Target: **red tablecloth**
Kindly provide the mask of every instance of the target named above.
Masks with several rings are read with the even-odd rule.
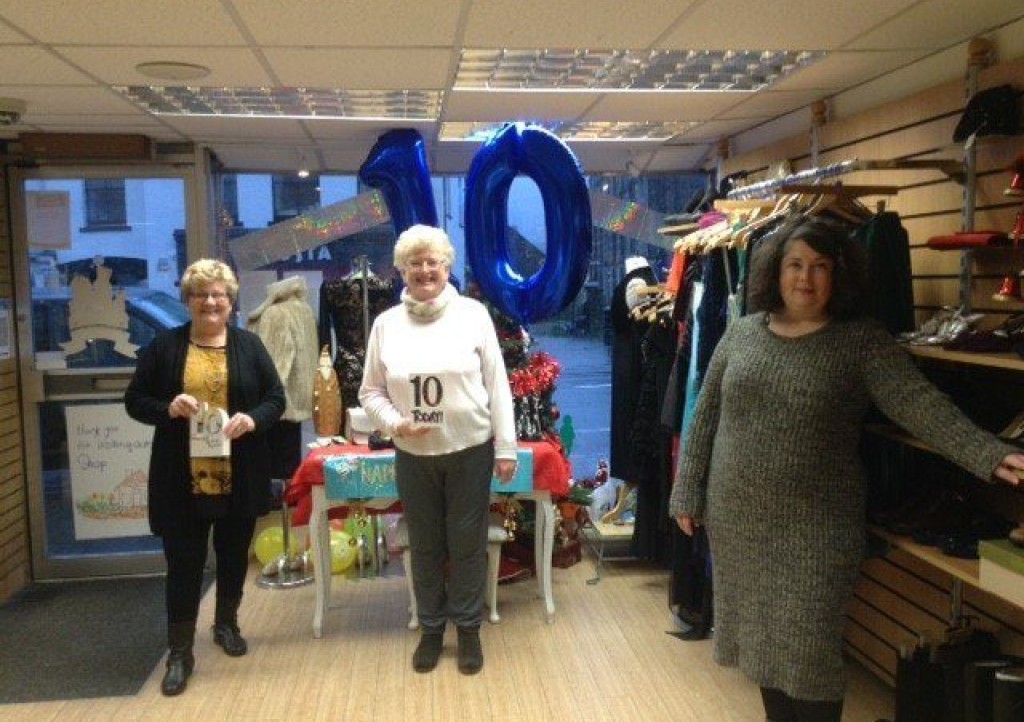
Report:
[[[312,509],[311,486],[324,484],[323,466],[326,459],[344,454],[361,453],[372,453],[366,445],[332,445],[311,450],[301,463],[290,482],[285,494],[285,499],[289,506],[295,507],[292,517],[293,527],[308,524]],[[568,492],[570,479],[572,475],[571,466],[556,442],[546,440],[537,442],[519,442],[520,447],[533,450],[533,490],[548,490],[553,498],[565,496]],[[332,518],[346,516],[346,508],[339,507],[329,511]],[[399,510],[400,504],[391,508],[383,511]]]

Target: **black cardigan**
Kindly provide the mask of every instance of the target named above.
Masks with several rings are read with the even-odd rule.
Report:
[[[139,422],[155,426],[148,479],[148,509],[150,528],[154,534],[161,535],[176,520],[191,513],[190,474],[188,445],[189,425],[187,419],[171,419],[168,414],[170,402],[183,391],[184,370],[191,323],[159,334],[141,353],[136,369],[124,397],[127,414]],[[271,357],[257,335],[230,325],[227,330],[228,413],[246,412],[255,422],[255,430],[232,442],[231,460],[233,484],[229,514],[254,518],[270,511],[270,450],[266,434],[283,413],[285,405],[284,391]]]

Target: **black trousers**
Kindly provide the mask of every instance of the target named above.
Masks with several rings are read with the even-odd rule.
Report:
[[[216,594],[219,608],[227,602],[236,604],[241,599],[249,560],[248,555],[257,519],[250,517],[227,517],[213,519],[182,517],[174,528],[162,536],[164,556],[167,564],[166,589],[166,601],[168,624],[194,622],[197,618],[209,540],[212,529],[216,562]]]

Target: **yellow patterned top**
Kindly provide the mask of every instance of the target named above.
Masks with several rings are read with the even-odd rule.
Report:
[[[187,353],[184,376],[184,392],[209,405],[228,409],[226,348],[222,347],[203,347],[191,342]],[[230,458],[191,458],[191,490],[193,495],[202,496],[225,496],[231,494],[231,477]]]

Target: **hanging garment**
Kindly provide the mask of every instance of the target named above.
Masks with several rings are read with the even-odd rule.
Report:
[[[368,331],[379,314],[394,305],[394,290],[390,282],[370,273],[365,280],[366,312],[364,316],[364,279],[358,276],[337,280],[325,280],[320,287],[319,345],[333,348],[334,367],[337,374],[342,397],[346,404],[353,405],[357,403],[359,387],[361,383]],[[333,331],[334,345],[330,345]]]
[[[642,332],[630,317],[626,299],[626,286],[635,278],[641,278],[651,285],[655,285],[657,280],[651,267],[642,267],[627,273],[612,292],[610,319],[613,333],[612,346],[612,381],[609,468],[611,476],[633,483],[635,472],[630,441],[642,373]]]

